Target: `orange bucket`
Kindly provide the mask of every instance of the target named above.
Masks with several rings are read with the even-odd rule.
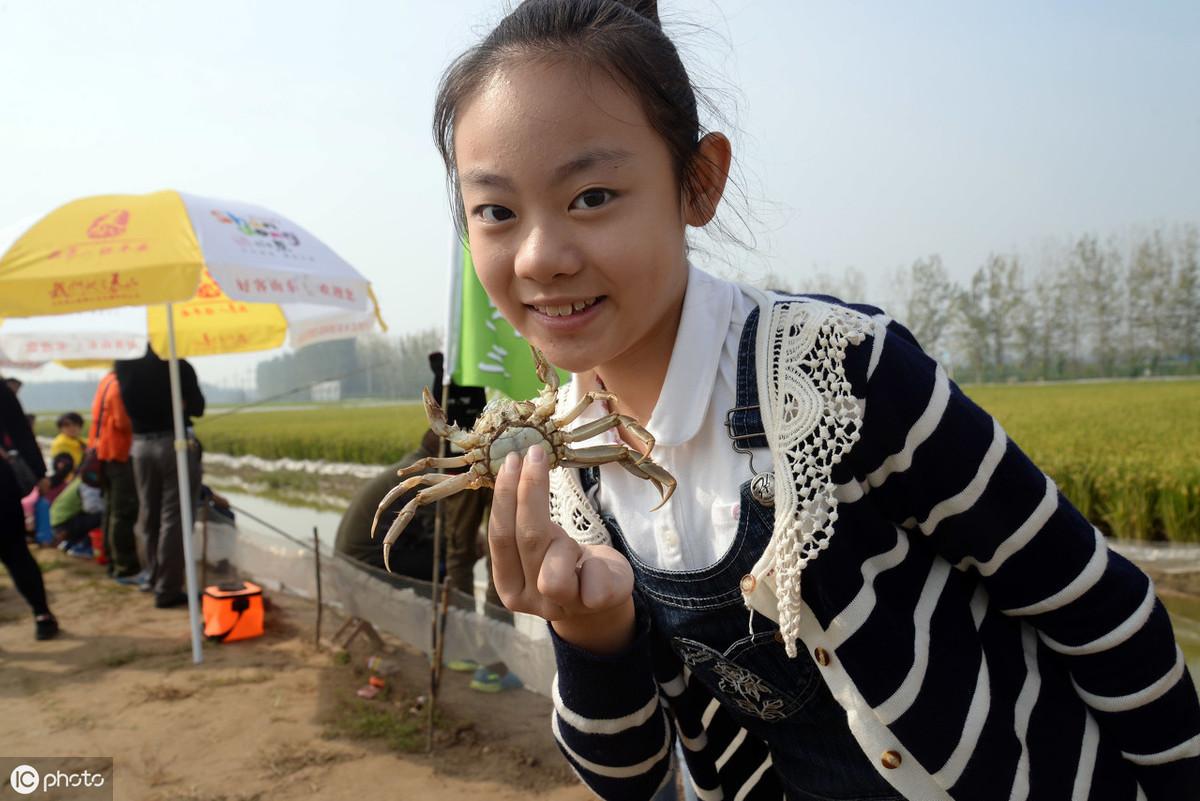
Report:
[[[95,561],[100,565],[104,565],[108,563],[104,540],[104,531],[99,528],[95,528],[89,531],[90,542],[92,547]]]
[[[205,624],[205,635],[211,640],[219,642],[230,642],[263,635],[264,610],[262,588],[250,582],[234,581],[210,586],[205,589],[202,601],[202,612]]]

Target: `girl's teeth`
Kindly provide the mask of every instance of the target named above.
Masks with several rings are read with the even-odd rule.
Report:
[[[595,303],[595,299],[591,299],[584,301],[577,301],[570,305],[551,306],[534,306],[538,311],[551,317],[560,316],[568,316],[575,312],[580,311],[589,307]]]

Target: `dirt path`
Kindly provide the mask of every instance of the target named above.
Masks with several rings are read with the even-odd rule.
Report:
[[[355,690],[366,683],[367,643],[357,641],[343,658],[312,648],[313,604],[280,594],[273,595],[264,638],[205,648],[205,664],[192,666],[185,609],[154,610],[151,597],[107,580],[101,567],[49,552],[37,554],[64,634],[52,642],[35,642],[28,609],[5,573],[0,570],[0,694],[5,712],[0,722],[0,754],[16,756],[113,756],[115,798],[142,801],[251,801],[306,799],[361,801],[378,798],[500,801],[533,798],[575,801],[591,798],[568,771],[549,734],[549,701],[525,690],[487,696],[468,689],[466,675],[447,672],[439,702],[440,721],[434,757],[426,756],[423,701],[429,674],[424,656],[404,649],[395,654],[402,666],[383,695],[371,702],[355,698]],[[325,615],[329,632],[340,622]]]

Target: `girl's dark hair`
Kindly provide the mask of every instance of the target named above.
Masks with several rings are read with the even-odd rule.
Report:
[[[464,53],[448,68],[441,81],[435,104],[433,130],[436,143],[446,167],[453,208],[460,233],[465,231],[465,219],[454,154],[455,119],[460,108],[508,58],[568,58],[586,66],[600,69],[638,95],[651,126],[659,133],[669,149],[680,186],[691,197],[695,193],[697,145],[702,137],[694,88],[675,47],[662,30],[657,11],[657,0],[526,0],[502,20],[483,42]]]

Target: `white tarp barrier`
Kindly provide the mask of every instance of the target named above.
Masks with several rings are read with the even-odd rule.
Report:
[[[508,623],[509,612],[453,591],[445,626],[444,661],[470,658],[484,665],[501,661],[520,678],[527,688],[548,697],[556,667],[546,624],[541,618],[518,614]],[[429,583],[390,574],[322,549],[321,569],[323,603],[345,615],[360,618],[427,654],[430,650],[432,614]],[[312,549],[259,530],[251,521],[235,527],[209,521],[207,543],[208,562],[213,565],[226,558],[242,575],[272,591],[282,591],[311,599],[316,599],[315,568]],[[199,555],[203,546],[198,522],[194,553]]]

